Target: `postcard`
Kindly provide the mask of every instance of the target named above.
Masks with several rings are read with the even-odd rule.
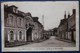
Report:
[[[18,2],[14,1],[8,1],[6,2],[1,2],[1,25],[2,23],[1,28],[2,29],[1,32],[2,33],[1,36],[2,52],[21,52],[26,51],[24,52],[31,51],[79,51],[79,2],[77,1],[43,1],[45,2],[41,1],[16,1]]]

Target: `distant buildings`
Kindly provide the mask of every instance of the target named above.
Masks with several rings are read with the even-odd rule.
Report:
[[[45,39],[49,39],[53,34],[53,31],[49,30],[44,30],[44,33],[43,34]]]
[[[58,36],[58,28],[56,27],[54,28],[53,29],[53,36]]]
[[[68,18],[66,18],[66,14],[65,12],[64,19],[62,19],[58,27],[58,37],[65,40],[66,38],[66,40],[70,40],[74,42],[76,41],[76,9],[73,9],[72,11],[72,15],[68,14]]]
[[[6,46],[10,46],[19,45],[24,43],[33,41],[37,40],[41,40],[39,39],[43,38],[43,32],[42,34],[43,30],[43,25],[38,21],[38,17],[32,17],[31,13],[27,12],[29,13],[25,13],[18,10],[18,7],[17,7],[13,5],[12,6],[4,5],[4,39],[5,43],[4,41],[5,45]]]

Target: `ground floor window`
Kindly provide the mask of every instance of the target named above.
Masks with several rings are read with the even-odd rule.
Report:
[[[22,32],[20,30],[19,35],[19,39],[22,39]]]
[[[13,31],[10,31],[10,40],[14,40],[14,35]]]

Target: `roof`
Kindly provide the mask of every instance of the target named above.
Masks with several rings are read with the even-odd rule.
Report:
[[[26,16],[31,16],[32,17],[31,13],[29,12],[25,13]]]
[[[14,7],[18,8],[14,5],[10,5],[12,6],[6,6],[8,7],[4,6],[5,7],[7,8],[3,9],[8,13],[12,13],[19,16],[24,17],[25,13],[21,11],[17,10],[17,12],[13,12],[13,7]]]
[[[33,21],[38,23],[39,24],[43,27],[43,25],[38,21],[38,17],[32,17]]]
[[[63,25],[67,20],[68,19],[61,19],[59,26]]]
[[[14,5],[12,5],[8,7],[12,7],[19,8]]]

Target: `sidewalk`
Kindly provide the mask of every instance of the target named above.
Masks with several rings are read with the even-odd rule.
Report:
[[[23,45],[28,44],[25,42],[21,42],[17,41],[19,42],[16,42],[12,43],[14,42],[10,43],[6,43],[6,45],[4,46],[9,47],[13,47]]]
[[[56,37],[56,39],[62,41],[70,43],[76,43],[71,41],[71,40],[59,38],[60,37]]]
[[[7,43],[6,47],[12,47],[24,45],[35,43],[37,43],[45,41],[47,39],[40,39],[42,40],[37,40],[29,42],[19,42],[11,43]]]

